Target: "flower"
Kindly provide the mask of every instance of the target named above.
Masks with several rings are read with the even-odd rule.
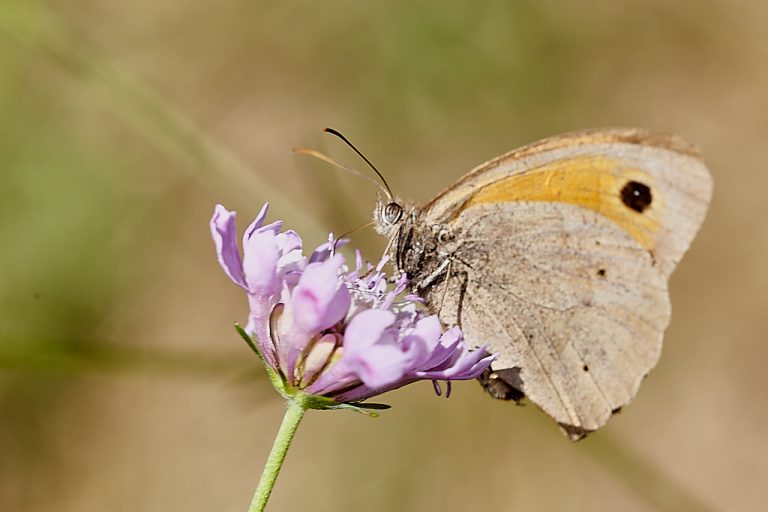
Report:
[[[444,332],[437,316],[426,314],[418,308],[421,300],[411,294],[401,298],[408,285],[406,275],[400,275],[391,287],[383,269],[389,259],[385,256],[376,267],[364,262],[357,251],[355,270],[348,268],[342,255],[334,251],[341,244],[331,236],[307,258],[303,254],[301,238],[293,231],[282,231],[282,221],[264,224],[268,207],[266,203],[245,232],[242,241],[242,257],[236,240],[235,213],[217,204],[210,224],[219,262],[229,278],[247,292],[250,312],[245,334],[249,343],[263,359],[277,388],[288,397],[298,392],[326,399],[332,404],[357,403],[379,394],[419,380],[446,381],[476,378],[489,367],[494,357],[486,353],[484,349],[470,350],[456,326]]]

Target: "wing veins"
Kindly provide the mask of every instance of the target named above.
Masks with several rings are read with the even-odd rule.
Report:
[[[560,390],[555,384],[545,366],[530,341],[520,327],[516,319],[512,318],[512,322],[519,333],[521,338],[524,339],[540,370],[545,376],[551,387],[554,391],[563,408],[573,422],[574,418],[575,408],[571,412],[572,405],[570,400],[565,400],[563,395]],[[486,318],[490,320],[498,326],[498,332],[505,333],[507,332],[499,322],[495,315],[488,315],[484,309],[475,306],[475,310],[479,312]],[[538,321],[535,326],[539,334],[541,334],[540,325]],[[546,337],[542,336],[546,341],[548,347],[551,351],[553,348],[549,343]],[[575,420],[580,420],[577,414]],[[471,295],[467,298],[471,299]]]

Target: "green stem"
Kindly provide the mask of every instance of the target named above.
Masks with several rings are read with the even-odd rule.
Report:
[[[299,397],[288,401],[288,406],[279,430],[274,441],[273,446],[266,463],[258,485],[251,502],[248,512],[260,512],[264,510],[286,455],[288,449],[300,422],[306,410],[306,402]]]

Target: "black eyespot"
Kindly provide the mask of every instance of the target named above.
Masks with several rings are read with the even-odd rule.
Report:
[[[597,275],[600,277],[605,277],[606,273],[606,270],[602,268],[597,271]]]
[[[641,213],[647,209],[652,203],[652,198],[651,189],[646,185],[642,183],[634,181],[630,181],[625,184],[620,193],[620,197],[624,205],[637,212]]]
[[[394,202],[390,202],[384,207],[383,214],[383,220],[388,224],[396,224],[401,218],[403,214],[403,208],[398,203]]]
[[[584,372],[588,372],[589,370],[589,369],[588,365],[585,364],[582,369],[583,369]]]

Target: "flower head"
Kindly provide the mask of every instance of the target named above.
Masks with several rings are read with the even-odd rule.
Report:
[[[301,238],[293,231],[281,231],[282,221],[264,225],[267,209],[266,204],[245,232],[242,241],[242,257],[236,240],[235,213],[217,204],[210,224],[219,262],[227,275],[247,292],[250,310],[246,334],[274,376],[273,380],[285,395],[300,391],[306,394],[328,399],[333,403],[355,403],[418,380],[449,381],[475,378],[488,368],[493,358],[482,349],[470,351],[456,326],[444,332],[436,315],[428,316],[418,308],[419,298],[409,295],[401,298],[407,287],[406,275],[400,275],[391,286],[383,270],[387,256],[375,268],[364,262],[358,251],[354,270],[349,270],[342,255],[333,250],[340,243],[331,237],[308,257],[304,257]]]

